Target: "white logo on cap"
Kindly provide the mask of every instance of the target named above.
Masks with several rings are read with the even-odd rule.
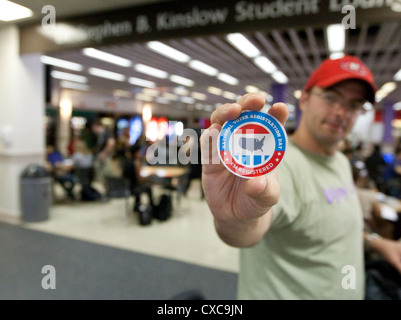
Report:
[[[349,72],[363,76],[366,76],[367,72],[365,67],[357,62],[344,62],[341,64],[341,68],[345,71]]]

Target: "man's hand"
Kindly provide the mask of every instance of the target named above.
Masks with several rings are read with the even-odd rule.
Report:
[[[243,96],[235,103],[223,105],[214,111],[211,117],[212,125],[201,135],[202,173],[202,182],[205,198],[214,217],[217,231],[222,239],[228,244],[239,247],[255,245],[269,228],[271,215],[266,215],[270,208],[278,202],[280,189],[275,172],[260,177],[249,179],[242,178],[230,173],[219,160],[217,148],[217,138],[224,123],[229,120],[233,120],[239,117],[242,111],[247,110],[260,111],[264,106],[266,101],[262,95],[251,93]],[[288,109],[284,103],[276,103],[267,111],[284,125],[288,117]]]
[[[388,262],[401,273],[401,242],[389,239],[382,238],[371,240],[370,247],[375,251],[381,254],[384,259]]]

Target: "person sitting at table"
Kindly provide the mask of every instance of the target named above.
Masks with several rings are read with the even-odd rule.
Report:
[[[398,215],[397,211],[391,206],[379,200],[383,194],[375,188],[371,188],[371,178],[366,167],[362,161],[357,161],[352,167],[353,179],[361,206],[364,220],[364,231],[370,233],[376,233],[385,238],[395,240],[395,226],[393,222],[383,217],[383,211],[391,212],[396,216]],[[401,207],[401,203],[399,203],[397,207]]]
[[[141,204],[141,197],[142,193],[146,193],[148,197],[150,206],[154,209],[154,203],[153,198],[152,189],[147,178],[143,177],[140,175],[142,164],[142,159],[140,155],[141,146],[138,144],[133,144],[129,149],[127,153],[126,158],[123,163],[123,177],[127,178],[130,182],[130,186],[131,194],[135,196],[135,200],[133,208],[134,212],[138,212]]]
[[[47,147],[47,161],[49,162],[53,178],[57,182],[61,185],[66,192],[69,199],[75,199],[73,192],[74,187],[76,183],[76,178],[72,172],[73,166],[66,166],[64,162],[65,161],[64,157],[60,151],[56,149],[52,144]]]

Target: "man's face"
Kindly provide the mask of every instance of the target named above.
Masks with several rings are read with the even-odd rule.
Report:
[[[366,88],[361,82],[354,80],[347,80],[337,84],[331,88],[325,89],[318,87],[314,87],[301,98],[300,105],[307,130],[313,139],[320,145],[326,145],[330,146],[336,144],[345,138],[352,128],[357,118],[362,111],[362,106],[366,99]]]

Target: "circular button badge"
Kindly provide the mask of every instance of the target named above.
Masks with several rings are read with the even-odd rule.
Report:
[[[287,144],[287,137],[285,129],[277,119],[266,113],[254,111],[244,111],[237,119],[226,122],[223,126],[218,138],[218,152],[220,159],[227,169],[236,175],[245,178],[251,178],[265,175],[275,170],[281,162],[284,156]]]

